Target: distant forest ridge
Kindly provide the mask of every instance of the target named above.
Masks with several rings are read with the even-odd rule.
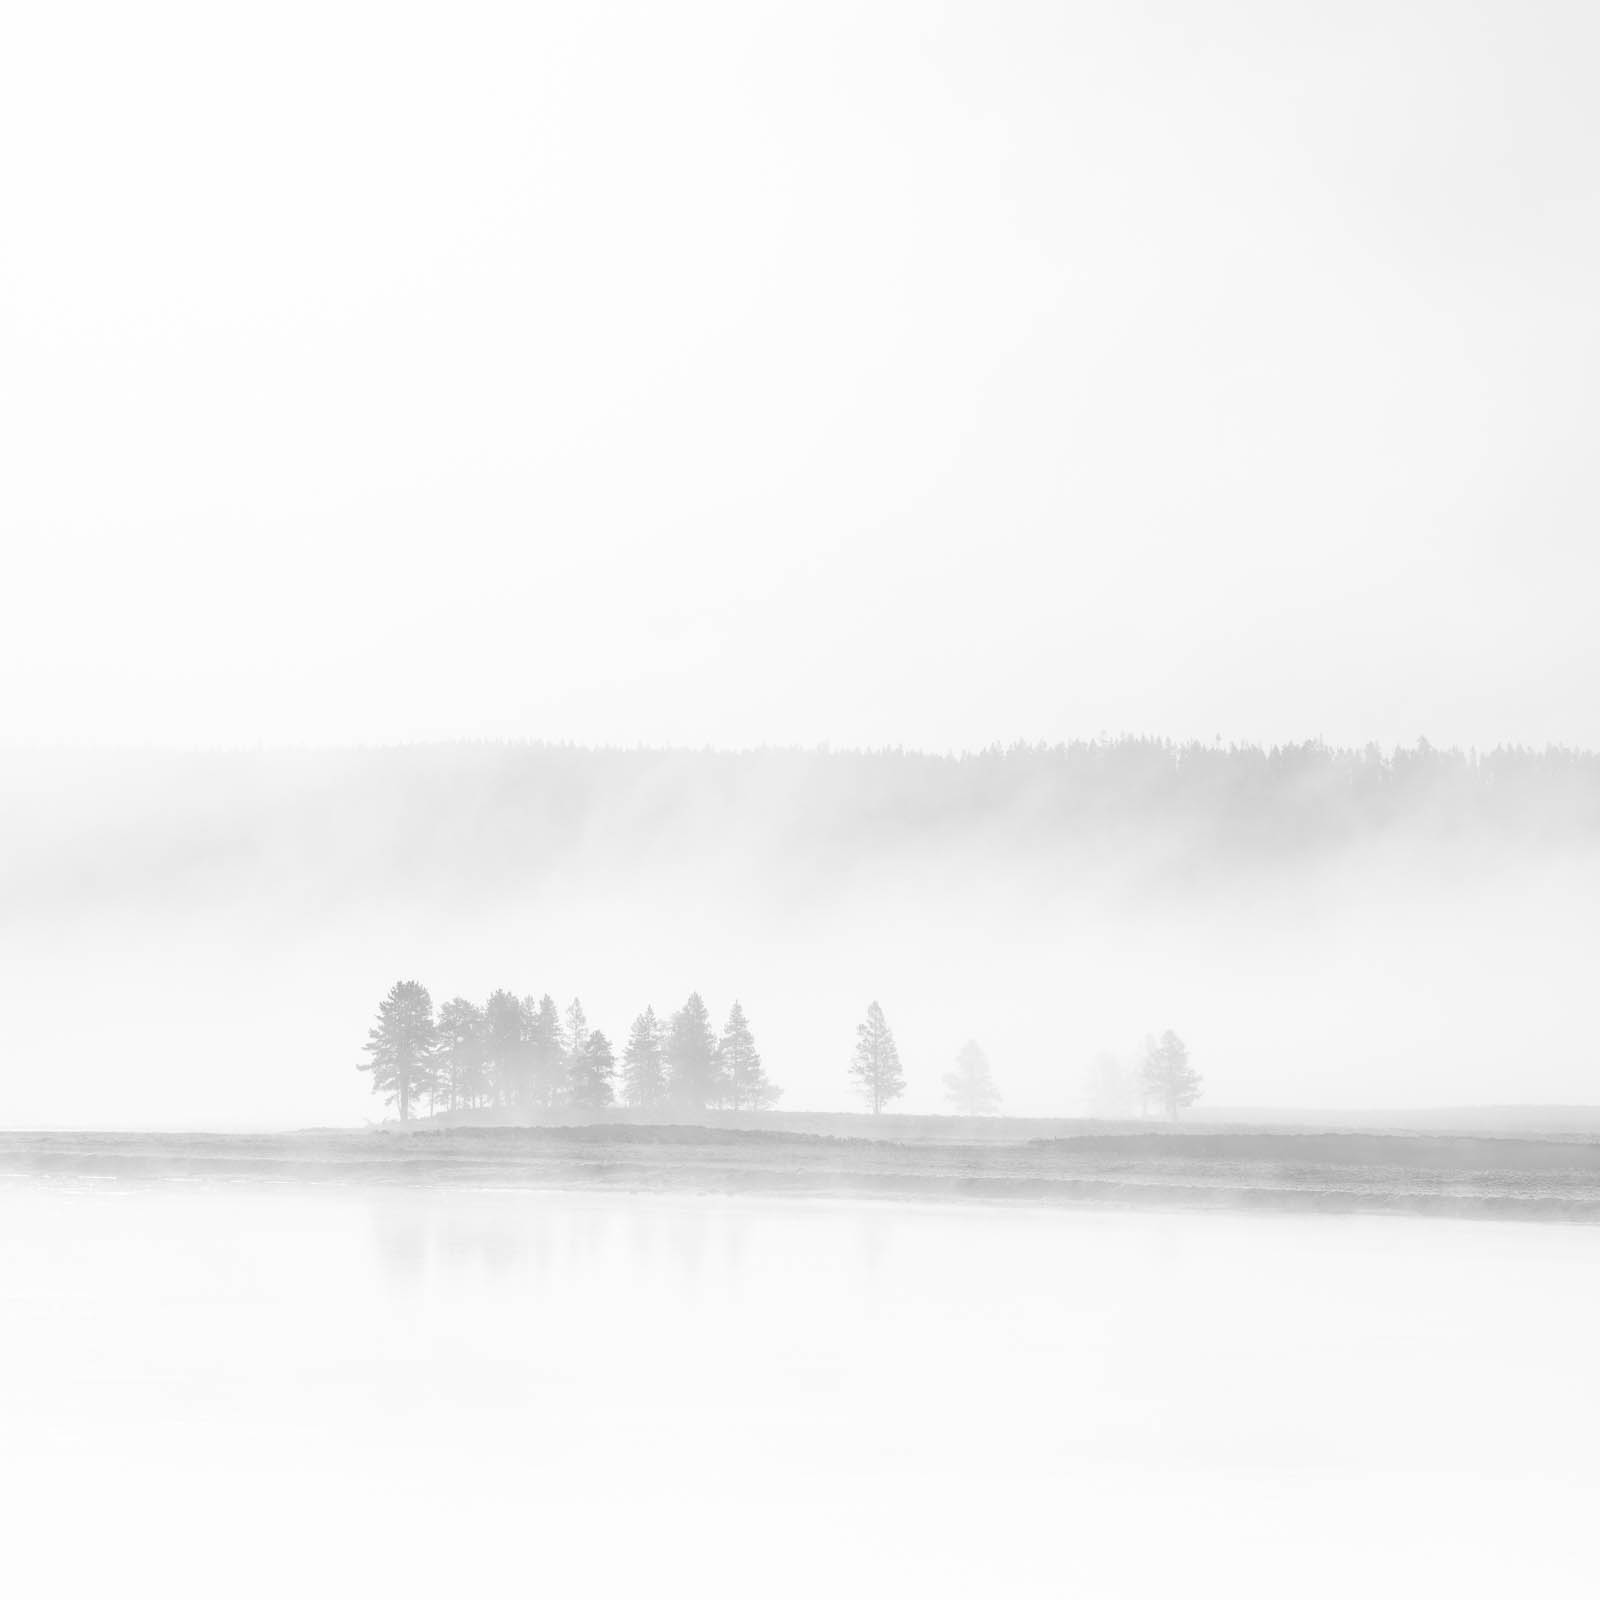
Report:
[[[465,789],[492,806],[525,804],[554,818],[644,799],[657,814],[688,806],[720,809],[786,797],[817,814],[877,818],[910,825],[1026,809],[1039,821],[1169,814],[1296,817],[1311,822],[1365,822],[1414,813],[1463,818],[1544,819],[1586,826],[1600,824],[1600,752],[1564,747],[1501,746],[1487,751],[1436,748],[1423,739],[1413,746],[1344,748],[1317,741],[1271,747],[1123,736],[1055,743],[1018,743],[951,755],[911,750],[625,748],[534,742],[471,741],[349,748],[202,752],[45,750],[0,752],[0,768],[26,791],[29,775],[115,778],[131,797],[144,785],[175,781],[281,801],[331,785],[383,786],[401,778],[423,800]]]
[[[332,862],[344,882],[394,872],[505,887],[587,854],[619,866],[742,855],[820,872],[890,860],[1005,859],[1028,863],[1119,858],[1153,844],[1173,870],[1200,872],[1324,853],[1384,838],[1578,847],[1600,844],[1600,753],[1572,748],[1461,750],[1429,746],[1342,748],[1316,741],[1268,747],[1119,736],[1054,744],[1018,744],[951,756],[913,751],[619,749],[544,743],[462,742],[354,749],[209,752],[0,751],[0,823],[20,845],[0,872],[0,888],[25,893],[76,881],[96,896],[160,875],[169,887],[198,872],[215,888],[221,875]]]

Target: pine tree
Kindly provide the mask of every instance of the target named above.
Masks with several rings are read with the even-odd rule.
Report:
[[[387,1103],[394,1105],[402,1122],[408,1121],[416,1102],[429,1090],[434,1075],[435,1028],[431,998],[426,988],[415,980],[396,982],[380,1005],[365,1048],[369,1060],[358,1064],[357,1070],[373,1073],[373,1092],[385,1095]]]
[[[703,1111],[721,1097],[720,1066],[708,1011],[701,996],[696,992],[690,995],[681,1009],[674,1014],[669,1025],[665,1051],[670,1099],[685,1111]]]
[[[615,1059],[611,1044],[604,1033],[598,1029],[587,1032],[583,1045],[572,1066],[569,1093],[569,1104],[587,1110],[600,1110],[610,1107],[614,1102]]]
[[[523,1002],[529,1041],[531,1091],[533,1104],[547,1110],[560,1104],[566,1090],[567,1072],[566,1055],[558,1009],[551,996],[545,993],[535,1006],[531,996]]]
[[[858,1025],[856,1046],[850,1069],[851,1074],[875,1115],[884,1106],[904,1093],[905,1083],[898,1052],[892,1034],[880,1005],[875,1000],[868,1008],[866,1020]]]
[[[504,989],[496,989],[484,1004],[486,1067],[492,1099],[496,1104],[509,1107],[524,1104],[527,1093],[527,1071],[529,1058],[522,1008],[516,996]]]
[[[481,1008],[459,995],[440,1007],[437,1025],[437,1054],[439,1087],[447,1110],[474,1109],[487,1097],[485,1020]]]
[[[728,1104],[736,1111],[743,1109],[762,1110],[774,1106],[782,1093],[767,1078],[748,1023],[740,1003],[736,1001],[731,1009],[718,1046],[721,1075]]]
[[[1147,1096],[1156,1099],[1164,1108],[1169,1119],[1177,1122],[1180,1110],[1193,1104],[1203,1092],[1202,1078],[1190,1067],[1187,1046],[1172,1030],[1167,1030],[1159,1041],[1147,1040],[1141,1073],[1142,1086]]]
[[[987,1115],[999,1109],[1001,1096],[994,1082],[988,1057],[976,1041],[968,1040],[957,1054],[955,1070],[945,1075],[942,1081],[946,1096],[959,1114],[967,1116]]]
[[[585,1056],[590,1036],[586,1015],[579,999],[574,998],[568,1008],[562,1038],[564,1090],[563,1099],[568,1103],[578,1104],[579,1085],[584,1071]]]
[[[629,1106],[646,1111],[659,1111],[666,1101],[666,1080],[664,1068],[662,1030],[652,1008],[648,1007],[633,1022],[623,1056],[623,1099]]]

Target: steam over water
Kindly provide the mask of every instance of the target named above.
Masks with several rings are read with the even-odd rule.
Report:
[[[5,1313],[0,1325],[0,1492],[14,1592],[228,1594],[508,1593],[1284,1595],[1584,1593],[1600,1466],[1593,1453],[1600,1232],[1529,1225],[1148,1215],[511,1192],[15,1186],[0,1191]]]

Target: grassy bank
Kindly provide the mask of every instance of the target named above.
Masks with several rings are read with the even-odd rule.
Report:
[[[966,1138],[958,1119],[925,1119],[953,1123],[938,1138],[898,1129],[898,1136],[867,1138],[794,1126],[779,1128],[615,1123],[540,1127],[418,1127],[280,1134],[0,1133],[0,1180],[93,1183],[306,1183],[442,1185],[661,1192],[1000,1201],[1045,1205],[1397,1214],[1600,1222],[1600,1142],[1585,1139],[1250,1128],[1162,1129],[1028,1123],[1021,1134],[990,1123],[983,1138]]]

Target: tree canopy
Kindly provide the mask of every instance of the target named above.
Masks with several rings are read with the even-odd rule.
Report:
[[[373,1086],[407,1121],[425,1106],[428,1113],[496,1109],[539,1113],[561,1110],[602,1112],[616,1103],[620,1065],[607,1034],[591,1026],[581,1001],[574,998],[563,1017],[548,994],[537,1001],[496,988],[481,1005],[459,995],[445,1002],[435,1019],[431,999],[423,985],[409,981],[396,984],[380,1005],[360,1069],[373,1073]],[[768,1079],[744,1008],[735,1001],[720,1039],[714,1034],[707,1005],[696,991],[663,1027],[651,1006],[634,1019],[623,1053],[620,1072],[622,1100],[633,1110],[695,1112],[711,1109],[762,1110],[775,1105],[782,1091]]]
[[[387,1103],[394,1105],[402,1122],[408,1120],[415,1105],[433,1082],[436,1065],[436,1031],[431,998],[426,988],[415,980],[398,981],[380,1003],[377,1017],[364,1048],[369,1059],[357,1067],[372,1074],[374,1092],[385,1096]]]
[[[849,1070],[858,1089],[874,1114],[904,1093],[905,1080],[894,1038],[880,1005],[875,1001],[869,1005],[865,1020],[857,1028],[857,1042]]]
[[[1201,1095],[1203,1087],[1201,1076],[1190,1066],[1187,1046],[1170,1028],[1157,1039],[1146,1040],[1141,1072],[1142,1086],[1147,1096],[1161,1106],[1169,1119],[1176,1122],[1181,1110],[1193,1104]]]

